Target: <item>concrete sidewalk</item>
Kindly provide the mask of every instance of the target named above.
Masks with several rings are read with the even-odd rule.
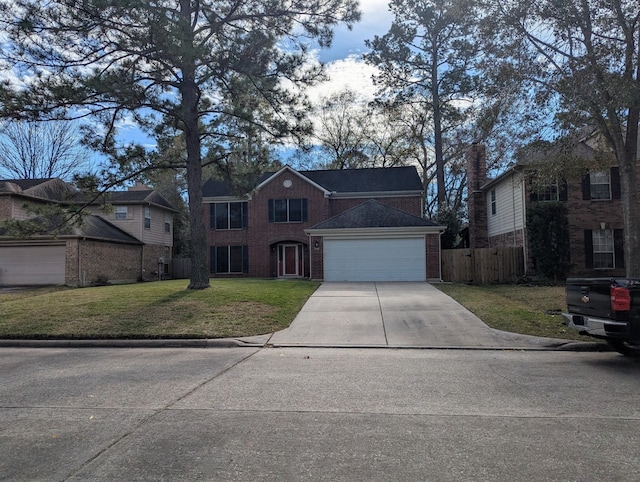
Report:
[[[296,346],[359,347],[410,347],[484,349],[559,349],[576,344],[567,340],[534,337],[503,332],[490,328],[471,312],[428,283],[412,282],[370,282],[366,283],[323,283],[307,302],[290,327],[273,335],[267,344],[278,347]]]

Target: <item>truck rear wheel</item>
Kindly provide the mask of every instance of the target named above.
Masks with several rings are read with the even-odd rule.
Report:
[[[614,350],[626,356],[636,358],[640,357],[640,344],[624,340],[614,339],[608,339],[607,341],[610,347]]]

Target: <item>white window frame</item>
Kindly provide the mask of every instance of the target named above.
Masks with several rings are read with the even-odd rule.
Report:
[[[614,231],[610,229],[601,230],[592,230],[593,254],[593,268],[597,270],[609,270],[615,268],[615,240]]]
[[[496,216],[497,210],[496,189],[491,189],[490,194],[490,204],[491,214]]]
[[[124,220],[128,219],[128,206],[115,206],[114,213],[114,219],[119,220]]]
[[[612,199],[611,178],[610,170],[605,170],[603,171],[594,171],[590,172],[589,178],[590,184],[590,199],[598,201],[599,199],[604,201]],[[603,190],[602,186],[606,186],[608,193],[607,197],[602,197],[597,193]]]
[[[145,229],[151,229],[151,211],[149,206],[145,206],[144,209],[144,225]]]
[[[559,201],[559,187],[557,182],[544,186],[540,191],[536,191],[538,198],[538,202],[550,202]]]

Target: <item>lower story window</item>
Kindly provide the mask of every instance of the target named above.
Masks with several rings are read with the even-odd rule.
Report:
[[[248,272],[248,246],[211,246],[211,264],[210,271],[213,273],[223,274],[246,273]]]
[[[596,230],[584,230],[586,268],[601,270],[624,268],[624,242],[622,229],[600,229]]]
[[[614,239],[612,230],[592,230],[593,248],[593,257],[594,269],[611,269],[615,267],[614,258]]]

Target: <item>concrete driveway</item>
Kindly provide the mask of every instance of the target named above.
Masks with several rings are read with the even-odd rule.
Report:
[[[476,348],[557,349],[570,342],[563,340],[533,337],[497,331],[487,326],[479,318],[430,284],[422,282],[387,282],[337,283],[323,283],[307,302],[290,327],[273,335],[267,343],[279,347],[293,346],[412,347],[457,348]]]

